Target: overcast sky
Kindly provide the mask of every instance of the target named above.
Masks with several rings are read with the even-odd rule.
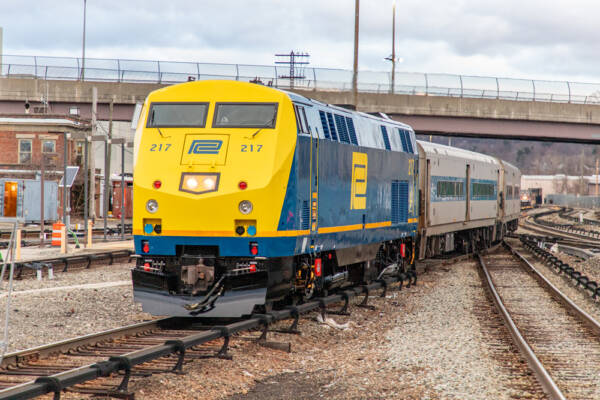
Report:
[[[310,66],[353,69],[354,0],[87,0],[87,26],[86,57],[139,59],[273,65],[275,53],[298,50],[310,53]],[[600,0],[397,0],[396,53],[404,61],[397,66],[399,71],[430,72],[600,82],[600,25]],[[83,0],[36,0],[32,2],[17,0],[0,0],[0,25],[4,30],[3,46],[5,54],[81,57],[83,16]],[[392,0],[361,0],[360,43],[359,65],[361,70],[388,71],[391,64],[383,59],[391,54],[392,20]]]

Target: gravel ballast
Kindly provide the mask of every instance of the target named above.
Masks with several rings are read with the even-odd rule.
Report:
[[[269,340],[292,342],[292,353],[286,353],[261,347],[255,343],[233,338],[231,352],[233,360],[210,359],[185,365],[186,375],[158,375],[133,383],[131,388],[139,399],[188,399],[278,399],[283,398],[306,399],[324,398],[333,399],[433,399],[441,398],[484,399],[539,398],[539,394],[526,392],[536,384],[520,356],[507,339],[501,322],[489,323],[491,310],[473,260],[450,266],[436,268],[419,276],[418,286],[388,293],[386,300],[374,296],[369,302],[377,307],[375,311],[352,306],[350,317],[332,316],[338,323],[350,322],[350,329],[338,330],[317,323],[313,312],[300,322],[301,336],[270,333]],[[517,373],[512,364],[519,365]]]
[[[520,357],[503,336],[503,326],[494,319],[473,260],[446,266],[438,265],[420,275],[418,285],[400,291],[390,290],[385,300],[376,293],[369,300],[376,310],[351,307],[352,316],[329,315],[339,324],[349,322],[349,329],[338,330],[317,322],[315,312],[300,319],[301,336],[270,332],[268,341],[291,342],[292,352],[288,353],[262,347],[247,337],[258,337],[257,331],[232,338],[230,352],[234,360],[215,359],[193,360],[184,366],[185,374],[158,374],[144,378],[135,377],[128,387],[138,399],[277,399],[284,398],[307,399],[323,398],[340,399],[434,399],[440,398],[473,399],[491,398],[498,399],[520,398],[529,394],[518,389],[532,386],[532,377],[513,370],[511,364],[521,364]],[[132,302],[131,285],[96,289],[61,291],[13,297],[11,320],[11,349],[20,349],[142,321],[151,318]],[[129,279],[131,266],[126,264],[108,268],[74,272],[58,276],[55,281],[38,282],[34,280],[15,282],[16,291],[100,282],[117,282]],[[83,394],[63,393],[64,398],[86,398]],[[286,328],[291,321],[282,321],[277,326]]]
[[[141,307],[133,302],[132,285],[123,285],[123,281],[130,280],[131,264],[116,264],[108,267],[55,274],[53,281],[45,278],[41,282],[31,278],[13,282],[13,295],[11,299],[8,348],[9,352],[21,350],[83,335],[97,332],[143,321],[152,318],[147,314],[142,312]],[[64,287],[92,283],[106,283],[107,287],[88,289],[68,289]],[[0,300],[0,310],[3,317],[7,299],[4,295]],[[6,294],[8,285],[5,280],[0,294]],[[47,291],[51,288],[61,288],[61,290]],[[38,294],[35,289],[43,289]],[[20,290],[27,293],[19,294]],[[114,283],[119,286],[110,286]]]

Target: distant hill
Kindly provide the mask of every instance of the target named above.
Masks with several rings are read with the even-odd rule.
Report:
[[[432,142],[444,144],[453,146],[498,157],[517,166],[523,174],[538,175],[551,175],[555,174],[576,175],[581,175],[582,150],[583,152],[583,175],[590,175],[595,174],[596,158],[600,158],[600,145],[577,144],[513,140],[444,137],[440,136],[432,136]],[[419,140],[429,141],[431,136],[421,135],[416,135]]]

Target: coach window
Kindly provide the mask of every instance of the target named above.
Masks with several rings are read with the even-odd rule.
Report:
[[[473,197],[478,198],[486,198],[493,197],[495,193],[494,185],[492,184],[480,183],[473,183]]]
[[[464,195],[463,186],[463,182],[457,181],[437,181],[437,197],[459,197]]]
[[[213,124],[213,128],[275,128],[277,115],[278,103],[217,103],[214,116]]]
[[[30,164],[31,162],[32,150],[32,140],[30,139],[20,139],[19,142],[19,163],[22,164]]]
[[[148,128],[187,127],[194,127],[201,128],[205,127],[208,107],[208,103],[152,103],[149,114],[147,125]]]

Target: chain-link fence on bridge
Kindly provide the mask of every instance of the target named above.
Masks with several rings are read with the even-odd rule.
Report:
[[[191,80],[228,79],[255,82],[281,88],[291,88],[291,80],[279,77],[289,75],[289,70],[281,66],[181,62],[86,58],[84,64],[80,58],[2,55],[0,59],[1,75],[5,77],[59,80],[73,80],[173,84]],[[510,100],[594,104],[600,103],[600,84],[562,81],[550,81],[428,73],[396,72],[393,93],[403,94],[496,99]],[[294,78],[293,86],[298,89],[348,91],[352,90],[352,70],[304,67],[299,69],[303,79]],[[357,88],[360,92],[381,93],[391,93],[391,72],[359,71]]]

